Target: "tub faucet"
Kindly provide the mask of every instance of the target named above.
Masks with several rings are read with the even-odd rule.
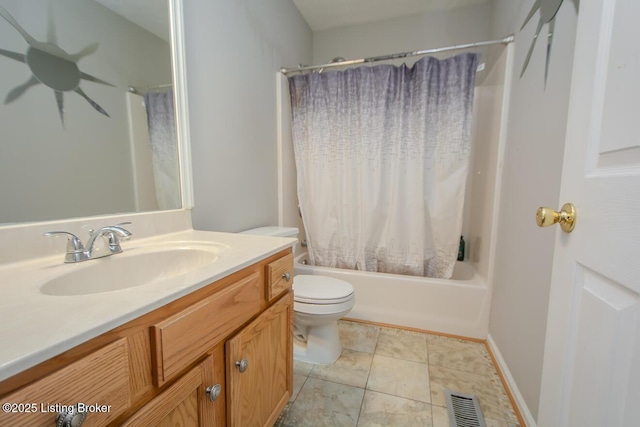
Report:
[[[123,252],[120,243],[123,240],[128,240],[132,233],[122,227],[122,225],[132,224],[129,221],[115,225],[102,227],[97,230],[89,230],[90,235],[85,248],[80,239],[72,233],[64,231],[53,231],[44,233],[43,236],[54,236],[64,234],[68,236],[68,240],[65,258],[65,263],[74,263],[108,256]],[[96,240],[104,235],[108,240],[108,250],[98,255],[94,254],[95,244]]]

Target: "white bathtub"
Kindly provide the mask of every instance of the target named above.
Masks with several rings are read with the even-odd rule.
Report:
[[[362,320],[416,328],[436,332],[486,340],[489,308],[489,293],[485,283],[468,262],[457,262],[452,279],[438,279],[382,273],[367,272],[306,265],[307,253],[302,253],[295,258],[295,274],[323,275],[345,280],[353,285],[355,292],[355,306],[347,317]]]

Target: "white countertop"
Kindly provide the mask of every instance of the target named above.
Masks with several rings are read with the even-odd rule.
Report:
[[[63,264],[64,255],[51,256],[0,266],[0,381],[10,377],[97,336],[233,273],[293,245],[297,239],[248,235],[242,234],[189,230],[159,236],[122,242],[123,254],[74,264]],[[210,264],[185,274],[143,285],[121,290],[74,296],[55,296],[43,294],[40,290],[44,283],[75,268],[121,256],[142,248],[167,243],[188,245],[192,243],[214,245],[218,248],[217,259]]]

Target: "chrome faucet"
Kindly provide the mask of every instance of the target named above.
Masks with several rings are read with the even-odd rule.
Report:
[[[80,239],[72,233],[64,231],[53,231],[44,233],[43,236],[54,236],[64,234],[68,236],[68,240],[65,258],[65,263],[74,263],[108,256],[123,252],[120,243],[123,240],[128,240],[132,234],[121,226],[131,224],[130,222],[125,222],[114,225],[103,227],[97,230],[89,230],[89,239],[85,248]],[[96,256],[94,252],[96,240],[103,236],[108,238],[108,250]]]

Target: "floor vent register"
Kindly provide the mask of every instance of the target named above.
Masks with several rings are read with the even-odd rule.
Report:
[[[446,390],[445,393],[446,403],[451,427],[486,427],[486,423],[482,414],[478,400],[476,396],[472,394],[467,394]]]

